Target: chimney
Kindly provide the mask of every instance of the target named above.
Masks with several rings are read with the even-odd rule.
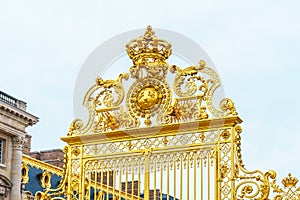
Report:
[[[25,136],[25,143],[23,147],[22,152],[23,154],[30,155],[31,145],[31,137],[33,137],[27,134]]]

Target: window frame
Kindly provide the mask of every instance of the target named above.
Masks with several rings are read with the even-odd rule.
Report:
[[[5,154],[6,152],[6,140],[4,138],[0,138],[0,167],[5,167],[6,165],[5,166],[6,162]]]

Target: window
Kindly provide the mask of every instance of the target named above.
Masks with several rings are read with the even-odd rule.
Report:
[[[0,166],[6,165],[5,164],[5,139],[1,139],[0,137]]]

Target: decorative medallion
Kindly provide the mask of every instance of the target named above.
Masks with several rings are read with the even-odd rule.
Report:
[[[157,103],[160,99],[161,101],[162,96],[160,92],[159,90],[158,92],[158,87],[156,86],[147,85],[138,91],[139,93],[137,96],[137,102],[140,108],[145,109],[147,110],[152,108],[153,106],[157,105]]]
[[[133,118],[139,116],[145,119],[144,123],[147,125],[151,125],[151,118],[168,107],[171,101],[171,92],[167,83],[163,81],[153,78],[148,78],[144,79],[140,79],[133,84],[129,90],[127,100],[127,105],[130,114]]]

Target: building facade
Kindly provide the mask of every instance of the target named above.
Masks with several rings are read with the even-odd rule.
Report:
[[[21,178],[20,174],[22,165],[22,149],[25,144],[26,132],[26,128],[35,124],[38,122],[38,118],[31,114],[26,111],[26,103],[7,94],[1,91],[0,92],[0,200],[16,200],[21,199]]]

